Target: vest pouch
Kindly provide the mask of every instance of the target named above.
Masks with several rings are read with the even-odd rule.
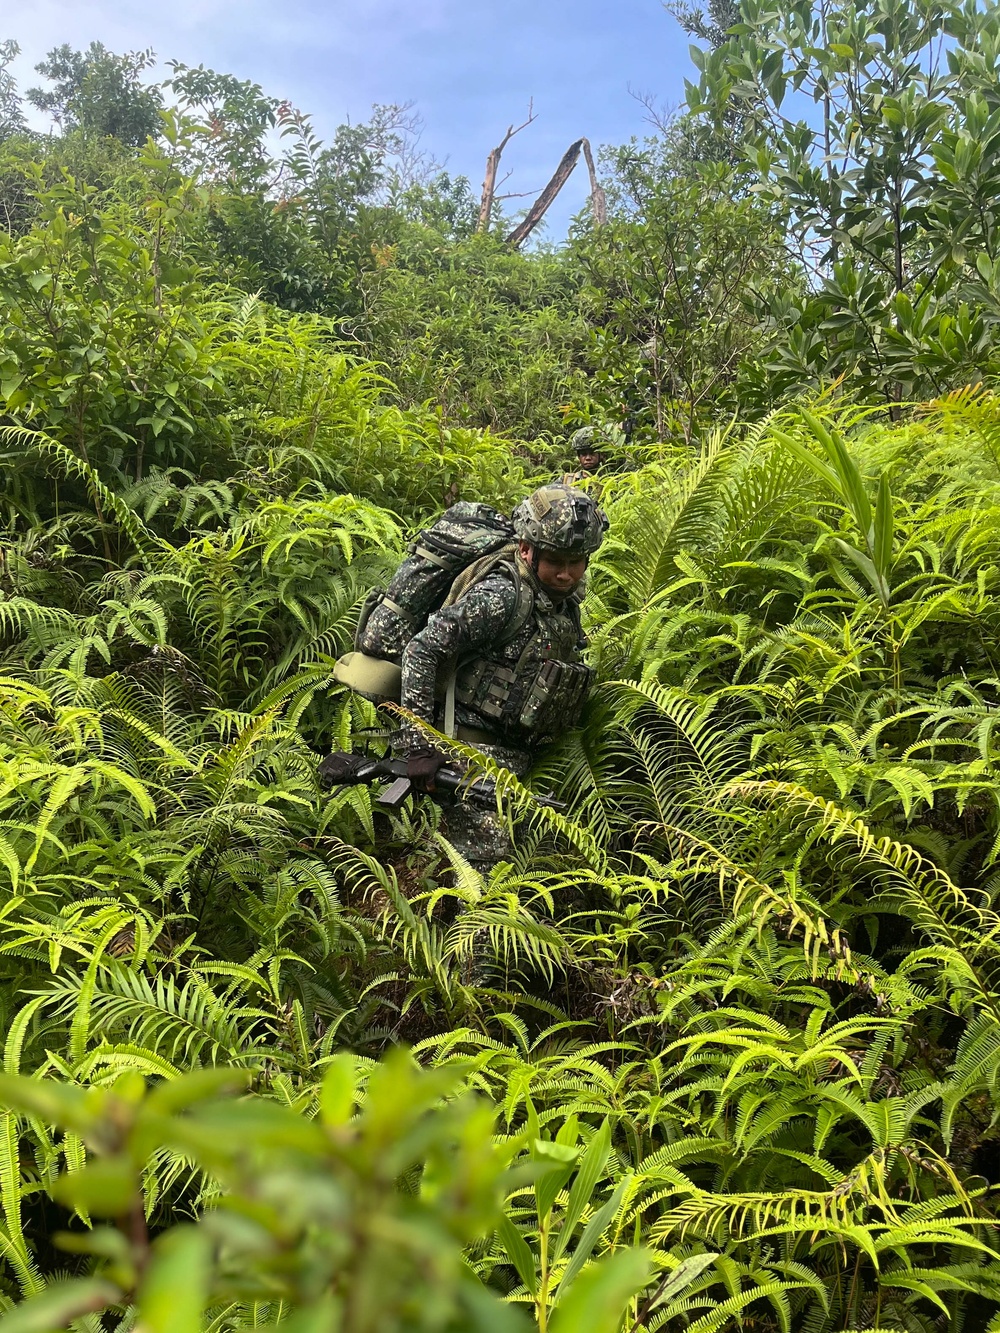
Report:
[[[456,681],[456,700],[488,719],[500,722],[510,719],[509,699],[517,680],[517,671],[481,658],[458,671]]]
[[[395,663],[358,651],[345,654],[337,660],[333,670],[334,679],[374,702],[400,702],[402,674],[401,668]]]
[[[555,734],[577,725],[584,704],[595,675],[594,670],[582,664],[548,660],[541,663],[527,692],[516,724],[528,734],[539,735]]]
[[[527,683],[517,670],[480,659],[459,670],[456,686],[457,701],[473,710],[485,720],[495,721],[502,732],[512,729],[528,736],[554,735],[576,725],[596,673],[587,666],[550,659],[529,670]]]

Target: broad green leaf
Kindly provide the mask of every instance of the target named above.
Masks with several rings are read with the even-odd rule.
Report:
[[[509,1259],[525,1286],[533,1296],[537,1293],[537,1281],[536,1260],[524,1238],[509,1217],[503,1214],[497,1228],[497,1234]]]
[[[715,1263],[720,1255],[713,1253],[689,1255],[660,1283],[653,1308],[674,1300],[693,1284],[704,1271]]]
[[[580,1161],[576,1176],[571,1187],[563,1221],[553,1249],[553,1257],[555,1261],[561,1257],[603,1173],[610,1154],[611,1142],[610,1122],[606,1119],[591,1139]]]
[[[883,585],[887,587],[892,564],[894,523],[893,506],[887,472],[880,475],[874,525],[875,538],[874,543],[874,563]]]
[[[867,490],[856,463],[848,452],[839,432],[828,429],[822,421],[804,407],[799,407],[800,415],[825,449],[839,479],[839,489],[847,501],[863,538],[868,541],[872,523],[871,505]]]
[[[551,1321],[551,1333],[617,1333],[633,1299],[648,1282],[653,1267],[646,1250],[629,1248],[609,1255],[585,1269],[569,1294],[557,1307]]]
[[[54,1283],[43,1292],[24,1302],[2,1317],[3,1333],[53,1333],[85,1315],[98,1313],[121,1300],[122,1294],[116,1286],[104,1279],[88,1278]]]
[[[324,1075],[320,1093],[320,1113],[324,1124],[331,1127],[346,1125],[353,1113],[357,1092],[358,1068],[356,1057],[350,1052],[340,1052],[331,1061]]]
[[[774,429],[772,433],[796,459],[821,477],[833,492],[845,498],[840,477],[835,470],[812,452],[800,441],[782,431]]]
[[[534,1145],[532,1155],[536,1164],[535,1191],[536,1206],[539,1219],[544,1220],[548,1215],[559,1192],[570,1178],[580,1154],[577,1148],[568,1144],[539,1140]]]
[[[51,1187],[53,1197],[82,1214],[108,1218],[119,1217],[129,1211],[139,1197],[138,1170],[129,1158],[117,1156],[92,1160],[81,1170],[68,1173],[60,1177]]]
[[[38,1116],[48,1123],[72,1129],[86,1138],[99,1121],[103,1099],[94,1096],[83,1089],[50,1079],[32,1079],[18,1075],[0,1074],[0,1106]]]
[[[627,1175],[620,1182],[610,1197],[587,1223],[560,1279],[559,1286],[559,1300],[570,1287],[590,1256],[602,1235],[614,1218],[623,1197],[631,1181],[631,1176]]]
[[[251,1072],[230,1067],[192,1070],[179,1078],[159,1083],[147,1096],[143,1110],[158,1116],[172,1115],[195,1105],[227,1094],[244,1090],[252,1080]]]
[[[203,1333],[202,1313],[208,1301],[211,1269],[211,1241],[207,1234],[193,1226],[183,1226],[167,1233],[154,1244],[152,1260],[141,1284],[138,1296],[139,1321],[135,1333]]]

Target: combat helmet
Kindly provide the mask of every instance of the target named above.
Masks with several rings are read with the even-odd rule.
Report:
[[[605,431],[593,426],[587,426],[576,430],[570,438],[569,443],[574,453],[578,455],[589,453],[604,454],[612,445],[612,441]]]
[[[537,547],[589,555],[599,548],[609,525],[605,513],[586,492],[567,485],[555,483],[539,488],[517,506],[512,515],[513,530],[520,539]]]

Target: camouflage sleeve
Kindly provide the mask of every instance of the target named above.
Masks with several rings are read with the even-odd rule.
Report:
[[[460,658],[475,654],[498,641],[515,611],[519,595],[512,581],[500,573],[494,573],[473,586],[461,600],[431,616],[425,628],[412,638],[403,653],[401,705],[432,724],[435,716],[435,700],[439,682],[443,686]]]

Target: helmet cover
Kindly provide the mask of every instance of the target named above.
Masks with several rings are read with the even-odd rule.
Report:
[[[576,430],[572,435],[569,442],[572,449],[578,455],[590,453],[600,453],[610,447],[612,443],[609,436],[600,427],[588,426]]]
[[[592,554],[600,547],[608,527],[608,521],[604,512],[586,492],[564,484],[550,484],[537,489],[513,510],[512,521],[516,535],[533,546],[587,555]]]

